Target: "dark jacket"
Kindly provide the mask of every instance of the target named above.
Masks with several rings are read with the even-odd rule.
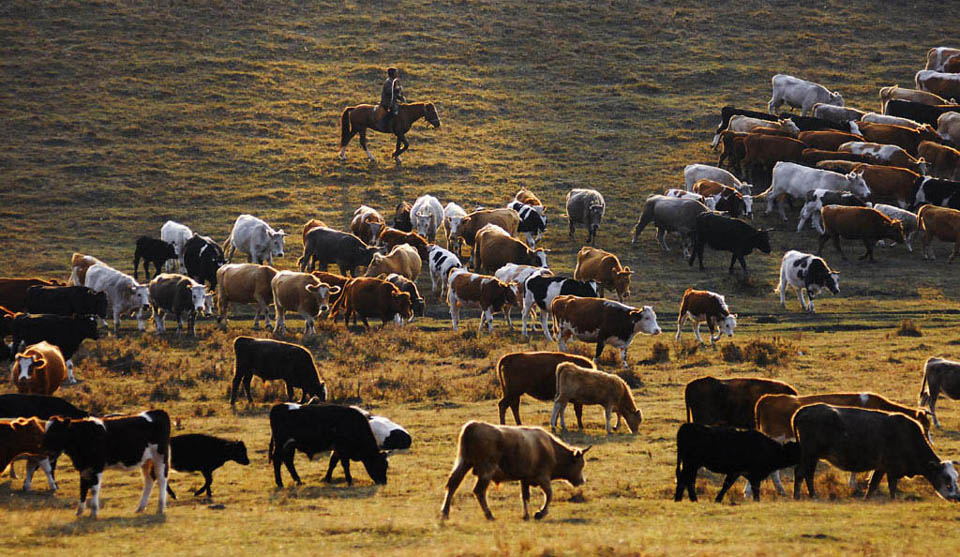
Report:
[[[395,108],[398,101],[406,102],[402,92],[402,87],[399,78],[387,78],[384,83],[382,88],[380,104],[389,111],[391,111]]]

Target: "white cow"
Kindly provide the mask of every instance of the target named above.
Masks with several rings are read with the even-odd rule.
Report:
[[[768,105],[768,111],[773,114],[784,103],[792,107],[801,109],[801,116],[806,116],[816,103],[828,104],[838,106],[844,106],[843,97],[837,92],[832,92],[817,83],[782,74],[778,74],[772,77],[772,97]]]
[[[821,258],[811,254],[790,250],[785,253],[781,265],[779,285],[774,292],[779,294],[781,306],[785,308],[785,300],[786,286],[791,286],[797,289],[799,300],[804,311],[814,312],[814,298],[822,288],[826,288],[835,294],[839,294],[838,273],[830,269],[826,262]],[[806,292],[809,303],[803,298]]]
[[[410,210],[410,219],[419,234],[425,237],[431,243],[435,242],[438,229],[443,226],[444,210],[438,199],[430,195],[425,195],[420,197],[415,201]]]
[[[715,181],[738,190],[741,194],[748,195],[752,193],[752,185],[741,181],[731,173],[723,169],[713,166],[702,164],[692,164],[685,167],[684,172],[685,190],[692,190],[695,183],[702,179],[707,179]]]
[[[443,211],[444,216],[443,221],[446,234],[446,246],[449,250],[451,238],[455,237],[457,231],[463,218],[467,215],[466,211],[456,203],[448,202]],[[463,239],[458,238],[456,241],[456,252],[460,254],[460,247]]]
[[[178,273],[186,273],[184,258],[184,244],[192,237],[193,233],[190,228],[171,220],[167,220],[161,227],[161,240],[169,243],[173,245],[178,261],[179,266]],[[164,264],[164,270],[168,272],[171,264],[169,259]]]
[[[508,263],[495,272],[494,276],[506,284],[514,283],[518,285],[518,300],[525,298],[524,286],[527,279],[533,276],[553,276],[552,271],[547,267],[540,267],[529,265],[521,265],[513,263]],[[504,313],[508,326],[512,328],[512,318],[511,320],[512,307],[504,306]]]
[[[927,62],[925,68],[927,70],[942,71],[945,65],[953,56],[960,55],[960,49],[941,46],[929,49],[927,55]]]
[[[845,124],[849,122],[860,120],[866,112],[857,109],[832,105],[823,103],[817,103],[813,108],[813,117],[820,118],[841,124]]]
[[[88,268],[83,285],[97,292],[104,292],[107,297],[108,305],[112,309],[114,324],[114,334],[119,335],[120,316],[136,311],[138,330],[142,332],[145,328],[142,316],[144,306],[149,305],[149,295],[147,286],[139,284],[134,278],[105,264],[99,263]]]
[[[437,245],[430,245],[428,252],[428,268],[429,268],[433,292],[441,300],[443,299],[447,284],[448,276],[453,269],[464,268],[459,258],[452,252]]]
[[[762,127],[774,128],[791,134],[794,138],[799,134],[800,130],[792,120],[786,119],[774,121],[764,120],[743,115],[735,115],[730,118],[727,129],[730,131],[746,133],[752,132],[755,128]]]
[[[886,204],[874,204],[873,208],[893,219],[902,222],[906,246],[909,252],[912,252],[911,239],[918,229],[918,219],[917,214],[902,208]],[[894,242],[885,240],[881,240],[879,244],[893,246]]]
[[[777,198],[785,194],[799,200],[805,200],[808,193],[820,189],[835,191],[849,191],[855,195],[865,199],[869,197],[870,191],[862,175],[862,171],[854,172],[845,175],[830,171],[812,168],[793,163],[781,161],[776,163],[773,170],[771,187],[762,194],[767,200],[767,214],[772,212]],[[779,208],[782,219],[787,220],[784,203]]]
[[[960,112],[955,112],[951,111],[943,114],[938,118],[938,122],[937,133],[946,140],[953,142],[955,144],[960,144]]]
[[[866,123],[875,123],[895,125],[917,130],[929,125],[906,118],[872,112],[868,112],[860,120]],[[860,135],[859,127],[853,133]]]
[[[692,199],[702,203],[712,210],[716,210],[716,204],[720,196],[715,196],[705,197],[699,194],[678,188],[673,188],[665,191],[663,195],[682,199]]]
[[[274,257],[284,257],[283,247],[284,239],[286,234],[282,229],[275,231],[264,221],[247,213],[238,217],[228,238],[223,247],[224,251],[227,255],[227,261],[230,262],[236,250],[248,254],[248,261],[259,264],[267,263],[272,266]]]

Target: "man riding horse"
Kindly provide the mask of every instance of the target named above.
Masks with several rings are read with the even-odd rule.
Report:
[[[380,105],[386,112],[379,126],[385,131],[389,132],[391,124],[398,111],[398,101],[407,102],[403,94],[397,69],[392,67],[387,70],[388,76],[382,87]]]

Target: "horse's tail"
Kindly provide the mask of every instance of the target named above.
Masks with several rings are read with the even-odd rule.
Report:
[[[350,118],[353,108],[354,107],[346,107],[341,114],[341,148],[345,147],[348,142],[351,135],[351,127]]]

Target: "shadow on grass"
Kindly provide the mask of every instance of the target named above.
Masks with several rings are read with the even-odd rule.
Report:
[[[340,478],[334,478],[334,482],[329,484],[323,483],[319,485],[287,486],[283,488],[275,488],[270,495],[272,501],[283,499],[365,499],[375,496],[379,490],[379,486],[375,485],[348,486],[341,476]]]
[[[11,512],[22,511],[26,509],[46,509],[73,508],[72,504],[63,499],[57,497],[47,489],[45,483],[40,482],[40,490],[37,482],[38,476],[43,477],[41,472],[34,476],[33,491],[25,492],[20,489],[23,481],[22,468],[17,479],[12,479],[0,485],[0,509]]]
[[[166,515],[146,514],[103,517],[94,520],[87,515],[76,517],[73,521],[61,524],[53,524],[39,529],[35,532],[41,536],[56,537],[98,533],[109,530],[124,529],[139,529],[162,526],[166,521]]]

